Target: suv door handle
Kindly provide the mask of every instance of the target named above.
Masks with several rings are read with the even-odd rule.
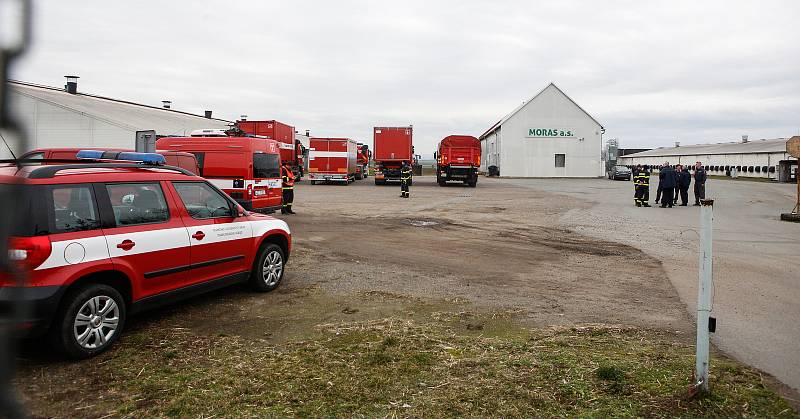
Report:
[[[127,251],[131,249],[135,246],[135,242],[132,241],[128,239],[127,239],[117,245],[117,248]]]
[[[199,241],[203,239],[205,236],[205,234],[201,231],[197,231],[196,233],[191,236],[192,237]]]

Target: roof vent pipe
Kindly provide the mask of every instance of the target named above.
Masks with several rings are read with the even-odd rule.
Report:
[[[77,80],[80,76],[70,76],[68,75],[63,77],[67,78],[66,79],[65,91],[71,94],[77,94]]]
[[[205,118],[210,119],[212,118],[212,111],[210,110],[206,110],[204,113]]]
[[[171,109],[171,104],[172,102],[168,100],[162,100],[162,105],[164,109]]]
[[[747,143],[748,141],[748,135],[742,135],[742,143]]]

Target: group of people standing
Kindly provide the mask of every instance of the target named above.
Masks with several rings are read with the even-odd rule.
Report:
[[[673,168],[668,161],[659,167],[659,180],[655,203],[661,203],[661,208],[671,208],[678,203],[679,197],[681,201],[680,206],[688,206],[688,192],[694,176],[694,185],[695,206],[700,206],[700,200],[705,199],[705,183],[708,175],[700,162],[696,162],[693,177],[688,168],[680,164]],[[632,173],[635,189],[635,206],[640,207],[649,207],[649,192],[650,170],[638,163]]]

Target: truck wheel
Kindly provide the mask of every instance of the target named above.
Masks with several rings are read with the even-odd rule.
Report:
[[[472,188],[476,187],[477,183],[477,179],[474,179],[469,182],[469,187],[473,187]]]
[[[315,185],[316,183],[316,181],[312,180],[310,182],[311,185]]]
[[[285,259],[283,251],[277,244],[270,243],[261,247],[253,265],[250,280],[250,284],[256,291],[267,292],[271,291],[278,287],[282,279],[284,272]]]
[[[446,186],[446,181],[442,179],[440,179],[436,182],[440,185],[439,186],[443,187]]]
[[[106,350],[117,340],[123,329],[126,318],[126,307],[124,299],[116,289],[108,285],[102,284],[91,284],[72,291],[66,295],[57,313],[53,326],[48,337],[52,344],[68,356],[75,359],[82,359],[92,357]]]
[[[384,181],[381,181],[377,179],[374,180],[375,185],[383,185],[384,183]]]

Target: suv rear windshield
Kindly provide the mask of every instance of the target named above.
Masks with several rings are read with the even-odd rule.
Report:
[[[12,236],[23,237],[28,237],[48,234],[48,217],[45,206],[41,205],[34,205],[35,202],[42,202],[43,196],[41,187],[18,185],[0,184],[0,196],[7,198],[11,193],[13,197],[10,201],[12,203],[10,215],[2,214],[9,222],[4,224],[8,225],[10,229],[8,233]]]
[[[280,178],[280,159],[278,154],[255,153],[253,156],[253,178]]]

